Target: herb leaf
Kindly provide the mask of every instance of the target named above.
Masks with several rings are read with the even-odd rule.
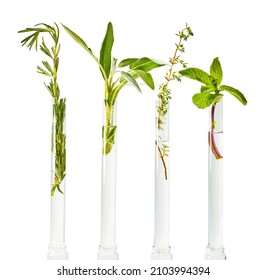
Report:
[[[147,72],[140,70],[135,70],[135,71],[142,80],[152,89],[154,89],[154,82],[151,74]]]
[[[210,75],[215,79],[217,83],[216,86],[219,86],[221,83],[223,76],[222,68],[219,60],[217,56],[213,61],[210,67]]]
[[[212,94],[208,92],[201,92],[203,93],[198,93],[193,96],[192,99],[193,102],[198,108],[203,109],[208,107],[215,102],[218,102],[218,99],[220,102],[220,100],[223,95],[221,94]]]
[[[61,23],[61,24],[63,27],[74,40],[79,44],[89,53],[94,57],[94,55],[91,49],[92,48],[89,48],[83,39],[70,29]]]
[[[141,92],[141,90],[137,82],[133,77],[133,76],[128,73],[127,73],[123,71],[121,71],[122,76],[126,79],[128,83],[132,85],[140,92]]]
[[[125,59],[121,61],[118,65],[119,68],[120,66],[120,68],[128,66],[135,62],[139,60],[138,58],[127,58],[129,59]]]
[[[39,66],[37,66],[37,72],[41,74],[45,75],[49,77],[52,77],[52,75],[41,67]]]
[[[186,77],[191,79],[196,80],[206,85],[212,85],[212,80],[210,76],[204,71],[200,69],[196,68],[187,68],[178,72],[180,73],[180,74]]]
[[[114,43],[113,28],[112,24],[113,23],[109,22],[107,28],[106,34],[102,43],[102,44],[100,52],[100,59],[99,61],[103,68],[106,74],[107,78],[109,77],[111,67],[111,63],[112,55],[111,55],[113,43]]]
[[[225,85],[221,85],[219,88],[220,91],[226,91],[231,94],[235,97],[244,105],[248,104],[247,103],[247,101],[244,95],[238,90],[230,86]]]
[[[206,86],[201,86],[201,90],[200,91],[201,93],[206,92],[210,92],[208,93],[215,92],[216,88],[213,87],[213,84],[212,86],[210,85]]]
[[[159,61],[153,60],[149,58],[145,57],[143,57],[138,60],[130,65],[130,69],[135,70],[141,70],[147,72],[155,68],[160,67],[166,64],[166,63]]]
[[[60,97],[60,89],[57,80],[57,76],[59,61],[59,53],[60,49],[59,38],[59,29],[57,24],[55,23],[55,28],[43,23],[41,23],[34,26],[42,25],[45,28],[27,28],[18,32],[20,33],[33,32],[33,33],[21,41],[22,46],[28,43],[27,46],[30,50],[35,45],[37,51],[39,46],[41,51],[52,60],[52,65],[47,61],[42,61],[43,67],[37,66],[37,72],[51,78],[49,84],[43,83],[53,98],[53,117],[51,141],[51,150],[53,154],[53,165],[52,169],[53,173],[53,180],[51,188],[51,196],[54,196],[56,190],[63,194],[64,194],[60,187],[66,175],[66,135],[64,131],[66,100]],[[43,37],[40,46],[38,43],[38,37],[42,33],[48,33],[55,44],[49,49],[46,44]]]

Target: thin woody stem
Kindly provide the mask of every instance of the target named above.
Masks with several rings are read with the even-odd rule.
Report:
[[[179,40],[176,46],[175,50],[174,55],[170,60],[170,68],[167,72],[165,77],[166,81],[164,85],[163,86],[162,91],[165,92],[169,89],[168,88],[169,83],[172,79],[174,72],[174,65],[177,64],[178,51],[180,51],[180,47],[183,39],[183,33],[188,29],[187,25],[180,33]],[[163,118],[167,113],[168,111],[168,99],[170,99],[170,97],[159,96],[159,103],[157,109],[158,114],[157,119],[157,129],[162,129],[161,124],[162,126]],[[168,177],[167,172],[167,167],[164,158],[165,155],[162,153],[161,149],[158,144],[156,140],[155,142],[156,144],[158,149],[159,157],[161,158],[164,169],[165,179],[166,181]],[[170,95],[170,90],[169,93]]]
[[[164,173],[165,179],[166,180],[168,179],[167,172],[167,167],[165,162],[163,153],[162,152],[160,147],[159,146],[157,141],[155,141],[155,143],[158,149],[159,157],[161,158],[163,165],[164,169]]]
[[[223,157],[219,151],[218,147],[217,147],[214,135],[215,123],[214,117],[215,115],[215,111],[216,103],[213,103],[211,109],[211,130],[208,134],[208,142],[212,152],[216,159],[222,159]]]

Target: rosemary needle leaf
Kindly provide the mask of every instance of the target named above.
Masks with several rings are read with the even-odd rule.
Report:
[[[42,61],[42,63],[49,72],[51,75],[52,77],[54,72],[53,70],[49,63],[46,61]]]
[[[52,77],[52,75],[48,72],[44,70],[44,69],[39,66],[37,66],[38,71],[37,72],[41,74],[45,75],[49,77]]]

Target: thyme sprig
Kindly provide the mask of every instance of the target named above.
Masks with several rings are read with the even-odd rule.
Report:
[[[50,78],[49,84],[44,83],[45,86],[53,99],[53,118],[51,138],[51,151],[55,154],[54,165],[54,176],[51,191],[51,195],[54,196],[56,190],[63,194],[63,192],[60,186],[66,175],[66,136],[64,132],[64,126],[66,103],[66,99],[60,97],[60,89],[57,81],[58,77],[57,77],[59,62],[59,55],[60,47],[59,38],[60,34],[58,26],[55,22],[54,27],[44,23],[40,23],[31,28],[27,28],[18,32],[19,33],[31,33],[21,41],[22,46],[26,45],[30,50],[35,46],[36,52],[38,48],[46,55],[51,62],[43,61],[41,66],[37,66],[37,72]],[[48,48],[42,35],[48,33],[53,42],[52,48]],[[41,42],[39,45],[39,38],[41,36]]]
[[[162,129],[163,119],[166,114],[167,114],[169,101],[171,98],[171,90],[169,87],[169,82],[173,80],[175,80],[179,82],[181,82],[181,76],[177,70],[174,69],[179,65],[183,66],[182,67],[182,68],[186,68],[187,67],[187,63],[185,63],[183,59],[181,59],[180,55],[185,52],[183,41],[187,41],[187,39],[191,36],[193,36],[193,33],[191,29],[187,24],[186,27],[183,29],[178,33],[176,35],[179,39],[177,44],[176,45],[175,51],[173,57],[169,59],[170,67],[166,73],[165,78],[165,82],[160,85],[159,88],[158,98],[159,100],[159,104],[157,108],[158,115],[157,119],[158,125],[158,129]]]
[[[169,107],[169,102],[171,98],[171,90],[169,86],[170,81],[177,80],[175,81],[181,82],[181,76],[177,70],[176,71],[177,66],[181,66],[183,68],[187,68],[187,63],[185,63],[183,59],[180,58],[181,54],[185,52],[184,41],[187,41],[188,38],[193,35],[192,29],[186,24],[186,27],[176,34],[179,39],[175,46],[176,46],[175,51],[173,57],[169,59],[170,67],[167,71],[165,77],[165,82],[159,86],[158,100],[157,111],[157,117],[156,121],[158,130],[163,130],[165,122],[165,116],[167,115]],[[157,147],[158,153],[163,165],[164,169],[165,180],[169,179],[168,178],[167,171],[167,166],[164,158],[168,156],[169,146],[162,141],[157,141],[156,139],[155,143]]]

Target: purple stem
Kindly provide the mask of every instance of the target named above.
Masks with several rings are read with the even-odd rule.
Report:
[[[223,157],[219,151],[215,141],[214,133],[215,125],[214,117],[215,115],[215,108],[216,104],[215,102],[212,106],[211,111],[211,131],[209,132],[208,139],[209,145],[216,159],[222,159]]]

